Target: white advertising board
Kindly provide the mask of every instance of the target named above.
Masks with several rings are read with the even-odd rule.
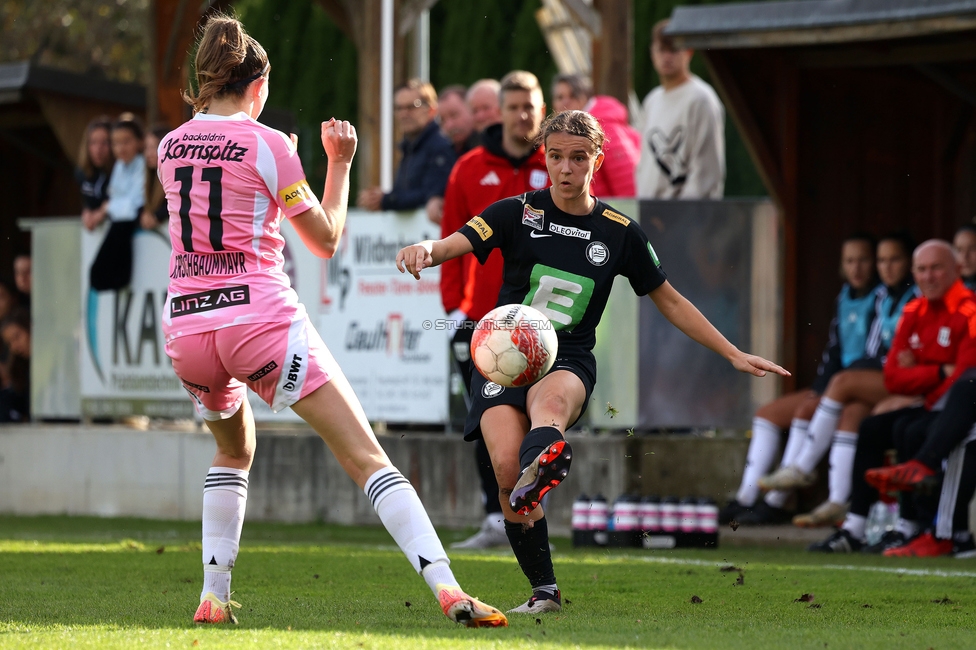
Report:
[[[427,269],[420,282],[395,270],[395,256],[402,246],[438,236],[438,230],[422,213],[369,213],[350,211],[338,253],[330,260],[321,260],[309,252],[289,224],[281,228],[286,240],[285,269],[314,323],[358,395],[370,421],[440,423],[447,419],[448,389],[447,331],[433,329],[430,322],[442,316],[438,269]],[[82,413],[88,416],[148,415],[155,417],[192,417],[192,406],[165,353],[160,320],[167,289],[170,246],[166,232],[138,231],[134,240],[134,268],[130,288],[122,291],[91,292],[88,285],[89,269],[104,236],[106,226],[92,232],[83,231],[80,277],[83,316],[80,370]],[[253,392],[248,395],[258,421],[299,421],[289,408],[275,415]]]
[[[448,331],[434,329],[432,321],[443,317],[439,287],[439,268],[426,269],[419,281],[407,274],[401,274],[395,267],[395,256],[402,246],[439,237],[439,228],[427,220],[423,211],[415,213],[373,213],[354,211],[349,214],[338,253],[324,264],[316,325],[359,397],[370,421],[437,423],[446,422],[448,410]],[[305,302],[311,313],[313,303]]]

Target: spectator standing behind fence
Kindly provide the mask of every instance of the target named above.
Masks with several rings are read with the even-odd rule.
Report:
[[[662,84],[651,91],[644,99],[641,155],[636,174],[637,195],[641,198],[670,199],[721,199],[724,192],[725,167],[724,108],[712,87],[689,71],[693,50],[677,48],[673,40],[663,33],[669,22],[663,19],[652,28],[651,59]]]
[[[976,291],[976,224],[967,224],[958,229],[953,238],[953,247],[956,259],[959,266],[960,278],[968,289]]]
[[[29,253],[19,253],[14,258],[13,264],[14,278],[14,283],[17,291],[19,304],[28,310],[31,305],[32,279],[32,259]]]
[[[496,79],[485,78],[477,81],[471,85],[467,92],[466,101],[471,109],[475,128],[479,133],[483,133],[490,126],[501,122],[501,110],[499,101],[500,83]]]
[[[473,114],[466,101],[466,88],[462,85],[452,85],[443,89],[438,96],[438,120],[442,133],[451,140],[457,158],[461,156],[480,144],[480,133],[475,129]],[[427,202],[426,209],[430,222],[440,225],[443,215],[443,196],[433,196]]]
[[[108,186],[114,162],[110,143],[111,129],[111,120],[106,116],[100,116],[89,122],[79,153],[75,175],[81,189],[82,211],[81,216],[84,227],[91,231],[105,219],[108,199]]]
[[[357,201],[359,207],[369,210],[411,210],[425,206],[431,197],[444,195],[448,177],[457,158],[450,140],[442,134],[436,120],[438,107],[436,93],[430,83],[413,78],[397,89],[394,95],[394,107],[397,123],[404,137],[400,144],[402,157],[396,173],[392,190],[386,194],[377,186],[360,191]]]
[[[603,95],[594,95],[589,80],[579,74],[559,74],[554,77],[552,91],[554,109],[557,113],[566,110],[582,110],[594,116],[602,127],[607,138],[604,144],[604,162],[593,178],[589,189],[593,195],[605,199],[611,197],[630,198],[636,195],[634,175],[640,157],[641,135],[629,125],[628,109],[614,97]]]
[[[17,293],[13,283],[4,278],[0,278],[0,324],[14,311],[18,304]],[[2,337],[0,337],[0,390],[8,387],[10,383],[9,364],[10,352],[9,347]]]
[[[15,307],[0,323],[0,338],[8,350],[8,357],[4,364],[2,375],[6,377],[6,384],[0,387],[0,423],[18,422],[28,420],[30,411],[30,379],[29,374],[31,349],[30,312],[25,307]]]
[[[158,147],[160,142],[170,130],[167,126],[158,125],[146,134],[145,143],[146,178],[145,183],[145,201],[140,214],[140,226],[144,229],[149,230],[157,228],[161,223],[168,221],[168,207],[163,188],[157,174],[158,158]]]
[[[107,206],[107,215],[110,225],[90,270],[90,286],[96,291],[121,289],[129,285],[132,273],[132,239],[141,209],[145,201],[145,180],[146,168],[143,154],[144,136],[142,125],[132,113],[123,113],[113,125],[111,137],[113,153],[116,159],[109,184],[109,200]]]

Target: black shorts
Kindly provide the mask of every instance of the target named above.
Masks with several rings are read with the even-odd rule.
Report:
[[[487,380],[472,364],[471,378],[470,404],[464,428],[464,441],[473,441],[482,437],[480,422],[485,411],[495,406],[510,404],[525,413],[527,392],[532,386],[518,387],[503,387]],[[568,424],[567,429],[571,428],[586,411],[596,379],[596,362],[591,352],[574,352],[564,355],[559,353],[550,373],[559,370],[566,370],[573,373],[582,381],[585,391],[585,398],[579,415],[576,420]]]

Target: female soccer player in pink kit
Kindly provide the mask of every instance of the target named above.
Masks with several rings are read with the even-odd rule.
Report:
[[[321,436],[347,473],[365,492],[382,521],[416,571],[422,575],[450,619],[472,627],[508,625],[503,613],[463,593],[449,567],[449,560],[413,487],[392,464],[374,436],[358,399],[312,324],[283,270],[281,216],[288,217],[305,244],[318,257],[329,258],[337,248],[346,216],[350,166],[358,144],[355,129],[350,123],[331,119],[321,125],[321,138],[329,163],[321,205],[306,181],[292,138],[256,122],[268,97],[270,65],[265,51],[235,19],[219,15],[207,21],[196,55],[197,92],[184,95],[195,111],[195,117],[169,134],[160,144],[158,172],[171,210],[170,231],[172,246],[169,293],[163,316],[167,350],[175,370],[215,438],[218,449],[204,486],[203,521],[204,584],[195,623],[237,622],[231,608],[230,576],[238,551],[255,442],[254,419],[244,393],[249,386],[276,411],[289,406]]]

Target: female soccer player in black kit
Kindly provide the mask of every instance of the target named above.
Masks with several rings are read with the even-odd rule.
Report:
[[[726,358],[736,369],[762,377],[769,371],[784,375],[790,374],[774,363],[738,350],[689,302],[668,283],[655,252],[638,224],[589,194],[590,182],[603,162],[604,134],[598,122],[586,112],[573,110],[551,116],[541,132],[552,187],[494,203],[452,235],[437,241],[425,241],[400,250],[396,266],[418,278],[422,270],[472,251],[483,264],[493,248],[500,248],[504,258],[504,281],[497,304],[526,303],[546,314],[556,329],[559,344],[556,363],[546,376],[527,388],[504,388],[473,372],[471,406],[464,431],[468,440],[483,435],[496,473],[507,532],[518,562],[533,588],[532,598],[512,612],[535,613],[560,610],[561,603],[549,549],[547,524],[539,504],[542,496],[565,478],[573,454],[562,434],[582,416],[597,376],[594,356],[595,330],[605,308],[615,275],[625,275],[638,295],[648,294],[662,313],[686,335]]]

